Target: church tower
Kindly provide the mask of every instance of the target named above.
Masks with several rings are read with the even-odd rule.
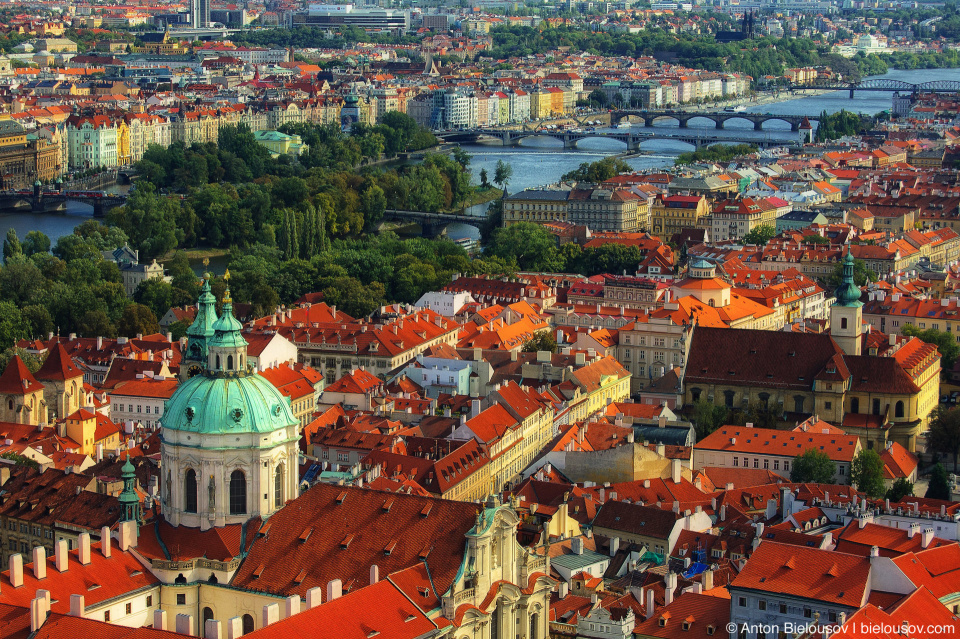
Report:
[[[213,314],[213,297],[206,284],[196,325],[202,329],[193,333],[191,345],[203,350],[200,370],[181,383],[167,404],[160,421],[163,516],[172,525],[205,529],[243,523],[254,517],[267,517],[297,496],[299,420],[294,417],[289,399],[247,365],[247,343],[242,334],[242,325],[233,315],[229,288],[224,294],[222,315],[211,324],[206,323]],[[202,352],[190,351],[195,360]]]
[[[181,382],[199,373],[206,367],[208,354],[208,343],[214,334],[214,325],[218,319],[215,307],[215,299],[211,292],[209,278],[205,276],[198,301],[197,313],[194,321],[186,331],[187,339],[187,346],[180,369]]]
[[[830,331],[832,337],[847,355],[861,355],[862,318],[862,308],[863,304],[860,300],[861,292],[854,282],[854,258],[849,251],[843,261],[843,271],[842,282],[835,292],[836,301],[831,308]]]

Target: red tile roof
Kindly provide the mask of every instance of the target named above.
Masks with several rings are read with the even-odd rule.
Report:
[[[50,352],[41,368],[36,373],[35,377],[40,380],[61,381],[78,377],[82,377],[83,373],[76,367],[66,352],[62,345],[58,343]]]
[[[37,391],[43,390],[43,385],[39,383],[29,371],[23,361],[18,355],[14,355],[0,376],[0,393],[12,395],[23,395]]]
[[[811,448],[825,453],[834,461],[852,462],[853,458],[858,450],[858,437],[848,435],[835,435],[807,432],[779,431],[775,429],[753,428],[734,426],[723,426],[706,437],[695,445],[695,449],[787,456],[792,458]]]
[[[52,613],[44,624],[31,639],[62,639],[66,637],[77,639],[182,639],[183,635],[173,632],[144,627],[127,627],[81,617],[75,617],[56,613]]]
[[[466,541],[464,536],[475,524],[477,508],[476,504],[322,484],[318,484],[272,516],[267,531],[262,528],[233,581],[234,586],[282,595],[298,594],[302,596],[313,586],[325,587],[331,579],[341,578],[345,591],[352,591],[369,583],[369,567],[377,564],[382,574],[404,569],[426,560],[436,588],[441,593],[448,589],[461,565]],[[319,532],[301,541],[302,533],[312,527]],[[302,582],[295,581],[301,570],[307,571]],[[345,548],[341,542],[349,535],[354,535]]]
[[[865,603],[870,573],[870,563],[869,558],[794,545],[788,545],[771,541],[763,541],[731,585],[731,589],[741,588],[820,601],[830,604],[858,608]]]

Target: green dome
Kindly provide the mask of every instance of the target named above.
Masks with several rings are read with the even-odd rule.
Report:
[[[240,374],[226,376],[196,375],[180,385],[166,405],[163,415],[159,421],[163,430],[174,430],[210,434],[270,433],[298,423],[294,417],[288,400],[269,381],[257,374]]]

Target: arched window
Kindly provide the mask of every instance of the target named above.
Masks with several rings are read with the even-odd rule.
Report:
[[[904,417],[904,404],[902,400],[896,402],[895,407],[895,417],[900,418]]]
[[[851,400],[851,413],[855,414],[859,413],[859,398],[855,397],[854,396]]]
[[[872,413],[875,415],[880,415],[880,400],[878,399],[874,399],[873,402]]]
[[[13,410],[14,406],[14,402],[13,399],[8,399],[8,408],[9,410]]]
[[[206,621],[213,620],[213,610],[209,607],[204,607],[202,613],[202,621],[201,626],[202,628],[206,626]]]
[[[794,396],[795,404],[795,412],[800,413],[804,413],[804,405],[805,397],[800,395]]]
[[[247,513],[246,482],[244,473],[240,470],[236,470],[231,474],[230,485],[230,515],[242,515]]]
[[[232,370],[234,369],[233,362],[234,361],[232,355],[228,355],[227,360],[227,368],[228,370]]]
[[[253,617],[249,614],[244,614],[242,618],[242,630],[243,634],[251,633],[255,630]]]
[[[193,469],[189,469],[185,475],[184,486],[185,494],[184,511],[190,513],[196,513],[198,509],[198,495],[197,478],[196,473]]]
[[[216,368],[218,371],[221,367],[220,356],[218,355],[216,355]]]
[[[846,317],[842,318],[841,319],[841,329],[847,329],[848,323],[848,321]]]
[[[725,406],[729,407],[733,407],[734,404],[735,392],[731,390],[728,390],[723,392],[725,400]]]
[[[283,493],[284,495],[284,465],[280,463],[275,470],[274,493],[274,500],[275,508],[279,509],[283,504],[284,498]]]
[[[539,639],[539,633],[538,635],[539,627],[539,613],[533,613],[530,617],[530,626],[529,639]]]

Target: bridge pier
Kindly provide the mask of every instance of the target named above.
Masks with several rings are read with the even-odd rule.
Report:
[[[853,88],[851,86],[849,93],[849,97],[850,99],[854,99],[854,94],[855,92]]]
[[[645,117],[643,118],[644,122],[644,126],[647,127],[651,127],[653,126],[654,118],[650,117]]]
[[[721,130],[725,128],[725,120],[720,119],[716,119],[715,122],[715,129]]]
[[[678,118],[678,128],[688,128],[688,118]]]
[[[421,236],[426,239],[432,239],[438,237],[443,231],[445,227],[445,223],[439,222],[432,222],[420,221],[421,231]]]
[[[631,134],[627,137],[626,141],[627,145],[627,150],[630,152],[635,152],[640,150],[640,138],[636,137]]]
[[[570,137],[565,136],[563,139],[563,148],[566,150],[572,150],[577,148],[577,144],[578,140]]]
[[[800,123],[799,123],[795,121],[790,123],[791,127],[791,131],[795,132],[799,131],[799,129]]]
[[[754,122],[754,130],[757,131],[762,131],[762,121],[758,120]]]

